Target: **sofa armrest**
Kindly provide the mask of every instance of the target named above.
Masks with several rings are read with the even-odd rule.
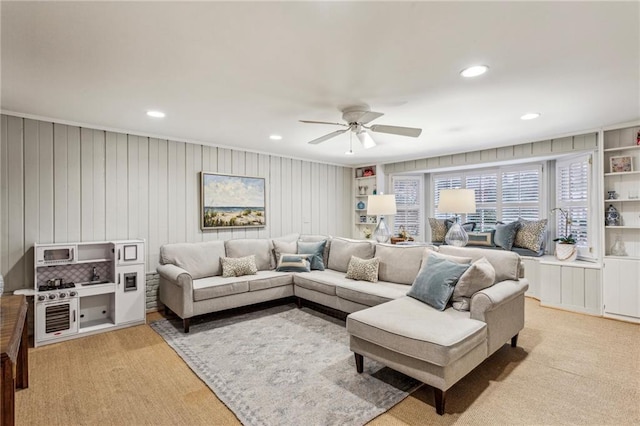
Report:
[[[181,281],[180,276],[184,274],[188,275],[188,278],[192,280],[191,274],[184,269],[172,264],[166,264],[164,265],[158,265],[156,269],[160,276],[178,285],[181,285]]]
[[[518,334],[524,327],[524,294],[529,287],[527,278],[518,280],[507,280],[497,283],[490,287],[475,293],[471,299],[470,314],[471,318],[487,323],[487,350],[489,356],[500,348],[504,343]]]

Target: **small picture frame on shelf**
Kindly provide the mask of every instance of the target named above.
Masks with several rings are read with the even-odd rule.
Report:
[[[359,218],[359,222],[362,223],[367,223],[367,216],[365,215],[361,215]]]
[[[630,156],[615,156],[610,158],[610,172],[612,173],[629,172],[633,171],[633,158]]]

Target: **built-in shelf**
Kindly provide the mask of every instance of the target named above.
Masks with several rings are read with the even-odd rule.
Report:
[[[354,211],[359,212],[365,212],[368,210],[364,209],[357,209]]]
[[[606,229],[640,229],[640,226],[605,226]]]
[[[367,180],[367,179],[371,179],[376,177],[376,175],[371,175],[373,176],[364,176],[359,178],[355,178],[356,181]]]
[[[105,262],[109,262],[113,260],[114,259],[106,258],[103,258],[99,259],[95,259],[79,260],[74,263],[80,264],[95,263]]]
[[[619,147],[604,149],[604,152],[611,152],[624,151],[640,149],[640,145],[629,145],[631,146]]]
[[[629,175],[640,174],[640,171],[631,171],[627,172],[618,172],[604,173],[604,176],[618,176]]]
[[[636,261],[640,260],[640,257],[632,256],[619,256],[609,255],[605,255],[605,259],[614,259],[625,260]]]
[[[627,198],[625,199],[605,199],[604,201],[606,205],[606,203],[615,202],[636,202],[640,201],[640,198],[635,198],[631,199]]]
[[[356,225],[377,225],[377,222],[372,223],[368,222],[355,222]]]
[[[82,322],[79,329],[79,333],[83,333],[95,331],[113,327],[115,323],[111,319],[107,318],[99,319],[88,321]]]

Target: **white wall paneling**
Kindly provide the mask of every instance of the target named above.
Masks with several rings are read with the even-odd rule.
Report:
[[[242,151],[110,132],[2,115],[0,130],[0,271],[5,277],[5,291],[33,287],[33,243],[40,242],[95,241],[142,238],[147,241],[147,270],[152,273],[158,263],[160,245],[170,242],[199,241],[236,238],[268,238],[295,232],[346,236],[350,235],[351,187],[351,169],[347,168]],[[267,228],[201,231],[199,223],[200,171],[264,177],[266,181]]]

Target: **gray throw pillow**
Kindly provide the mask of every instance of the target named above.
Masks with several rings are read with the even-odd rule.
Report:
[[[309,255],[301,254],[285,254],[281,254],[276,271],[281,272],[310,272],[310,268]]]
[[[294,254],[297,253],[297,241],[289,241],[273,240],[273,249],[276,261],[276,267],[278,263],[282,254],[285,253],[290,253]]]
[[[506,224],[499,222],[497,222],[494,237],[494,241],[497,246],[501,247],[506,250],[511,250],[513,246],[515,239],[517,233],[521,226],[521,222],[516,221]]]
[[[471,264],[471,265],[462,275],[455,286],[452,298],[453,302],[453,308],[462,311],[469,311],[470,307],[470,299],[476,292],[493,285],[495,281],[495,270],[492,264],[484,257],[482,257]]]
[[[307,242],[299,241],[297,247],[297,254],[306,254],[311,255],[310,259],[311,263],[311,270],[317,270],[324,271],[325,267],[323,260],[323,255],[325,247],[327,240],[316,242]]]
[[[427,261],[420,271],[407,295],[423,302],[441,311],[444,311],[453,293],[456,284],[461,276],[470,266],[470,264],[461,264],[433,255],[429,255]]]

